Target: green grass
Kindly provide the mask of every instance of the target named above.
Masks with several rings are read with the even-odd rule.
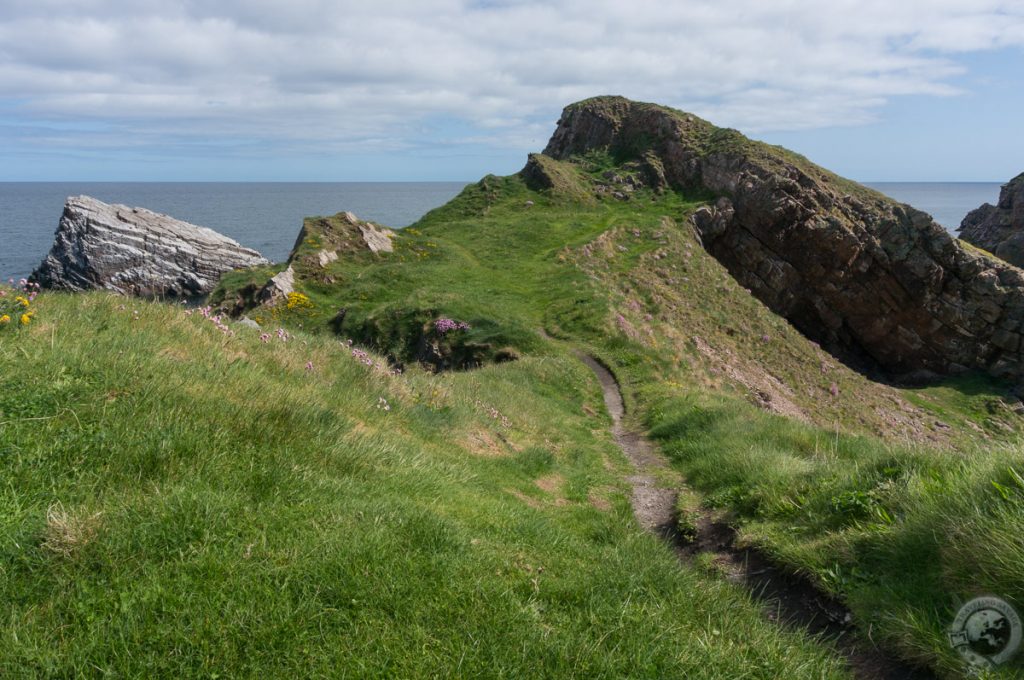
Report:
[[[0,674],[4,677],[739,677],[845,677],[829,650],[765,621],[746,596],[714,578],[680,567],[672,555],[634,524],[620,477],[623,463],[600,418],[601,396],[588,370],[572,358],[539,356],[472,372],[434,376],[415,369],[399,375],[360,364],[334,338],[296,332],[288,342],[261,342],[256,331],[240,327],[227,338],[208,321],[173,306],[107,296],[45,294],[37,302],[37,322],[0,340],[0,602]]]
[[[654,396],[652,388],[647,412],[652,434],[710,505],[733,511],[746,541],[767,547],[779,560],[815,578],[822,586],[844,598],[863,627],[870,626],[876,640],[887,640],[907,657],[956,675],[963,663],[950,649],[944,633],[960,604],[976,596],[994,593],[1013,602],[1024,602],[1024,475],[1024,456],[1019,445],[1000,444],[963,451],[884,445],[876,440],[817,429],[757,411],[746,404],[700,394]]]
[[[693,488],[683,499],[688,513],[710,505],[729,511],[744,537],[848,602],[864,634],[950,676],[963,668],[944,638],[960,602],[984,591],[1024,604],[1024,465],[1020,445],[1021,422],[1005,385],[975,374],[912,390],[877,383],[838,362],[757,301],[702,249],[687,218],[708,196],[639,190],[626,201],[579,193],[623,160],[609,150],[567,163],[541,159],[552,186],[530,188],[521,176],[485,178],[395,237],[393,254],[346,251],[335,263],[299,267],[298,288],[310,304],[248,310],[268,330],[284,325],[295,337],[263,343],[251,329],[231,338],[178,308],[93,295],[40,297],[38,322],[0,337],[0,593],[10,604],[0,626],[0,675],[372,676],[555,677],[840,677],[844,673],[828,646],[779,629],[702,561],[681,568],[664,545],[641,533],[629,511],[626,463],[609,438],[601,393],[573,350],[592,352],[616,371],[633,425],[647,427]],[[844,183],[798,157],[707,127],[709,150],[741,150],[760,162],[790,162],[829,181]],[[228,305],[247,298],[279,267],[226,275],[213,298]],[[428,374],[415,364],[429,344],[477,370]],[[346,339],[376,351],[374,370],[353,360]],[[472,326],[439,338],[432,323],[444,316]],[[404,375],[391,375],[385,359],[407,365]]]
[[[910,659],[955,675],[961,664],[946,642],[945,631],[962,600],[984,591],[1024,603],[1024,544],[1014,537],[1024,524],[1024,494],[1011,470],[1024,474],[1019,442],[1020,418],[1008,405],[1007,385],[974,374],[924,388],[902,389],[873,381],[838,362],[743,290],[700,246],[686,219],[703,197],[641,191],[625,203],[606,196],[584,203],[549,190],[533,191],[515,176],[485,179],[398,236],[395,254],[372,261],[344,257],[327,270],[344,285],[307,288],[318,308],[348,310],[340,334],[367,342],[399,359],[406,359],[431,319],[443,315],[472,323],[463,341],[513,347],[524,360],[513,371],[541,356],[571,362],[570,348],[583,347],[616,368],[632,418],[650,428],[675,465],[692,483],[704,503],[731,511],[744,537],[847,601],[862,629]],[[606,154],[579,159],[579,168],[598,182],[613,162]],[[977,554],[992,555],[1001,550],[990,566],[978,568]],[[547,385],[524,385],[524,393],[544,395]],[[717,143],[740,144],[738,136],[724,133]],[[560,342],[544,342],[536,331],[542,327]],[[307,330],[328,331],[328,324],[307,326]]]

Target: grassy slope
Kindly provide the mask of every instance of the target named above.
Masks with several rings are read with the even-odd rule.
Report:
[[[413,677],[844,677],[834,657],[796,634],[781,633],[732,587],[699,572],[679,568],[674,557],[634,525],[621,479],[624,463],[608,437],[598,388],[585,368],[566,355],[537,356],[472,372],[433,376],[414,369],[399,376],[358,363],[334,338],[297,332],[290,341],[261,342],[257,331],[239,327],[237,337],[226,337],[208,321],[169,305],[124,300],[103,294],[75,296],[41,295],[35,324],[0,336],[0,663],[2,677]]]
[[[515,345],[527,355],[562,351],[539,341],[532,331],[542,325],[551,334],[599,354],[619,371],[633,415],[649,427],[676,464],[704,495],[706,505],[730,510],[748,537],[847,599],[864,628],[896,645],[907,656],[955,673],[961,664],[946,644],[945,629],[962,600],[987,591],[1024,603],[1024,481],[1016,477],[1024,468],[1018,440],[1019,419],[1004,402],[1005,386],[974,375],[924,389],[898,389],[873,382],[834,361],[746,293],[697,245],[684,219],[696,203],[672,192],[658,196],[643,192],[628,203],[607,200],[579,203],[558,198],[567,192],[532,192],[517,178],[488,178],[401,235],[395,256],[350,258],[328,266],[341,285],[307,289],[323,317],[307,316],[302,322],[322,323],[338,306],[385,329],[400,309],[470,320],[474,332]],[[587,159],[595,178],[608,167],[607,159]],[[1001,553],[980,567],[976,555],[992,553],[995,545]]]

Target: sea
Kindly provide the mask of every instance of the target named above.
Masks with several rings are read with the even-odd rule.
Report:
[[[394,227],[408,226],[432,209],[448,202],[466,186],[467,182],[321,183],[156,183],[14,182],[0,184],[0,280],[27,276],[43,260],[51,245],[67,197],[85,194],[105,202],[144,208],[212,229],[258,251],[272,261],[284,261],[293,246],[304,217],[350,211],[363,219]]]
[[[66,197],[85,194],[106,202],[142,207],[215,230],[257,250],[274,262],[286,259],[305,216],[329,215],[348,210],[365,219],[398,228],[412,224],[430,210],[444,204],[466,187],[466,182],[368,183],[156,183],[16,182],[0,184],[0,279],[25,277],[40,263],[50,247]],[[895,199],[930,213],[938,223],[954,233],[966,213],[984,203],[996,203],[1001,183],[865,183]]]

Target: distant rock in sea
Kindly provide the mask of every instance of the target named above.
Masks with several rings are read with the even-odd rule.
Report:
[[[195,297],[210,293],[223,273],[233,269],[269,264],[260,254],[212,230],[144,209],[104,203],[88,196],[68,197],[50,252],[30,277],[44,288],[79,291],[101,289],[143,296]]]
[[[1016,266],[1024,268],[1024,172],[1002,186],[997,206],[986,203],[968,214],[962,222],[959,231],[961,239],[987,251]]]

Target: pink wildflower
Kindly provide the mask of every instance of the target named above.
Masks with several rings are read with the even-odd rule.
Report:
[[[443,317],[442,317],[435,320],[434,325],[435,329],[439,334],[444,335],[451,331],[462,330],[467,330],[472,327],[467,323]]]
[[[368,366],[372,367],[374,363],[367,352],[357,348],[353,348],[351,351],[352,356],[362,363]]]

